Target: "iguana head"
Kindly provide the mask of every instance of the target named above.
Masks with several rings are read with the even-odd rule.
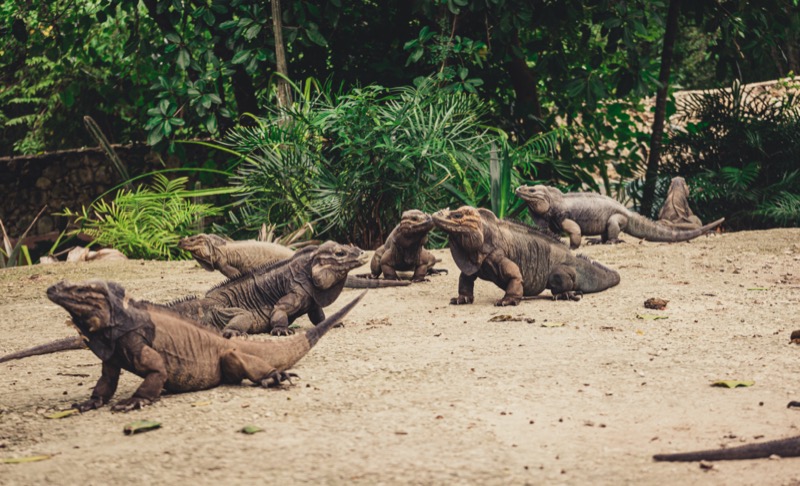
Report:
[[[689,195],[689,188],[684,178],[679,176],[672,178],[670,186],[668,190],[668,195],[681,196],[684,198],[688,199]]]
[[[483,223],[481,215],[478,209],[470,206],[463,206],[455,210],[443,209],[433,214],[433,220],[436,227],[444,231],[453,239],[457,239],[462,246],[469,248],[479,248],[483,243]]]
[[[398,230],[401,234],[408,235],[425,235],[433,228],[434,224],[430,215],[420,210],[413,209],[403,212],[398,226]]]
[[[66,309],[72,317],[72,321],[84,336],[91,334],[110,327],[112,322],[113,310],[113,302],[117,301],[122,305],[126,306],[125,290],[115,283],[98,280],[92,280],[82,283],[73,284],[65,280],[51,286],[47,290],[47,295],[50,300]]]
[[[318,247],[313,253],[311,267],[312,279],[315,286],[321,289],[327,289],[344,282],[349,271],[368,262],[368,255],[358,247],[351,245],[344,245],[331,241],[327,241]]]
[[[549,211],[551,204],[551,196],[547,187],[542,185],[528,186],[518,186],[514,193],[520,198],[527,202],[528,206],[537,214],[545,214]]]
[[[179,241],[178,246],[181,249],[190,252],[197,262],[205,269],[213,272],[216,259],[216,248],[226,245],[228,241],[219,236],[211,234],[199,234],[183,238]]]

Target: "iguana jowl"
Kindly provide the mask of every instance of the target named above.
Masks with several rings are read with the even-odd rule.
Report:
[[[314,325],[326,318],[322,308],[332,304],[343,289],[348,272],[367,262],[367,254],[357,247],[328,241],[319,246],[313,245],[303,248],[290,259],[254,269],[227,280],[209,290],[203,297],[182,299],[166,305],[181,315],[205,324],[212,324],[221,329],[227,335],[268,332],[274,335],[288,335],[292,332],[288,327],[297,317],[307,314]]]
[[[645,240],[661,242],[672,242],[687,241],[707,233],[721,224],[724,218],[694,230],[678,230],[659,225],[645,217],[631,211],[612,198],[599,194],[582,192],[570,193],[562,193],[556,188],[540,185],[534,186],[521,186],[516,189],[516,195],[526,201],[531,216],[538,226],[557,233],[566,232],[570,240],[570,247],[574,249],[580,247],[582,235],[601,235],[601,241],[605,243],[618,243],[620,231]]]
[[[181,239],[178,246],[182,249],[190,252],[198,263],[205,269],[209,271],[217,270],[227,277],[232,279],[243,273],[293,257],[294,251],[280,244],[252,240],[238,241],[230,241],[214,234],[199,234]],[[377,280],[372,280],[352,275],[348,275],[344,285],[348,288],[374,288],[408,286],[408,282]]]
[[[551,289],[554,299],[563,298],[578,300],[581,294],[601,291],[617,285],[621,279],[617,272],[587,258],[573,255],[566,246],[555,237],[526,226],[498,219],[490,210],[464,206],[456,210],[443,209],[433,215],[435,225],[449,235],[451,253],[461,272],[458,285],[459,295],[451,300],[451,304],[468,304],[474,301],[473,291],[475,279],[479,278],[490,281],[505,290],[505,296],[495,304],[500,306],[517,305],[523,296],[534,296],[546,289]]]
[[[433,254],[424,248],[427,241],[427,235],[434,225],[431,216],[420,210],[412,209],[404,212],[398,225],[392,230],[383,246],[377,249],[374,254],[370,265],[372,277],[377,279],[382,273],[386,279],[394,280],[398,279],[397,271],[413,271],[412,282],[419,282],[424,281],[426,275],[444,272],[447,270],[437,270],[433,268],[437,260]]]
[[[133,300],[119,284],[97,280],[73,285],[63,280],[47,289],[48,298],[68,311],[74,324],[91,350],[103,361],[102,372],[89,400],[73,406],[82,412],[98,408],[109,402],[116,390],[121,369],[125,369],[143,378],[143,382],[130,398],[119,401],[112,409],[124,411],[140,408],[158,399],[163,389],[173,392],[184,392],[208,389],[224,383],[238,384],[245,378],[264,386],[277,384],[288,376],[284,373],[301,359],[332,326],[338,322],[358,303],[366,291],[314,328],[287,339],[264,341],[226,339],[193,323],[162,306]]]

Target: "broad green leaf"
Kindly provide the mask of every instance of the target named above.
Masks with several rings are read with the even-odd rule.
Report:
[[[249,59],[251,50],[242,50],[236,52],[232,58],[231,61],[232,64],[240,64],[244,63]]]
[[[13,458],[6,458],[0,459],[0,463],[11,464],[24,463],[35,462],[49,459],[53,456],[47,455],[40,455],[36,456],[32,456]]]
[[[263,431],[263,429],[253,425],[248,425],[239,430],[241,431],[239,432],[250,435]]]
[[[309,39],[314,43],[320,46],[325,47],[328,45],[327,41],[321,33],[316,29],[306,29],[306,33]]]
[[[57,412],[47,415],[45,415],[45,418],[50,419],[59,419],[67,417],[80,412],[76,409],[67,409],[69,410],[65,410]]]
[[[720,381],[713,382],[710,386],[721,387],[733,388],[742,387],[749,387],[754,385],[756,381],[750,381],[728,380],[718,380]]]
[[[181,69],[185,69],[189,66],[191,59],[188,50],[181,48],[178,53],[177,60],[177,64]]]
[[[124,426],[123,431],[125,435],[130,435],[153,430],[157,429],[161,427],[161,423],[153,421],[147,420],[140,420],[128,424]]]

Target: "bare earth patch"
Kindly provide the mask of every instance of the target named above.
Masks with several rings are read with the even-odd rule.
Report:
[[[67,484],[174,483],[191,478],[198,484],[292,483],[681,484],[797,484],[800,480],[800,458],[718,462],[709,471],[694,463],[654,463],[651,454],[728,446],[800,435],[800,410],[785,407],[790,400],[800,400],[800,346],[788,342],[792,331],[800,328],[800,229],[731,233],[678,244],[641,243],[628,236],[624,245],[584,247],[582,252],[620,271],[623,280],[618,287],[571,302],[536,299],[502,309],[492,305],[503,291],[479,280],[474,305],[453,307],[447,303],[457,292],[458,271],[447,251],[436,251],[450,273],[405,288],[372,290],[339,328],[332,330],[294,370],[301,376],[294,384],[274,391],[246,385],[164,397],[153,406],[126,414],[112,414],[108,408],[53,420],[43,416],[87,398],[100,372],[100,362],[90,351],[76,351],[0,364],[0,459],[41,455],[53,456],[41,462],[0,465],[0,484]],[[38,266],[0,271],[0,355],[75,333],[63,325],[67,313],[46,299],[44,289],[59,280],[109,279],[122,283],[135,297],[161,302],[200,291],[223,279],[190,263],[128,261]],[[160,430],[124,436],[123,425],[143,418],[162,422]],[[116,398],[129,397],[141,380],[124,372]],[[720,379],[755,380],[753,387],[730,389],[709,386]],[[644,301],[653,297],[669,301],[664,310],[645,309]],[[357,292],[347,289],[331,309],[338,308]],[[265,431],[248,436],[238,431],[248,424]]]

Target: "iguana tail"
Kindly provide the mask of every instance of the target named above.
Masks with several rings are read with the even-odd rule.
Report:
[[[365,289],[376,288],[408,286],[412,283],[410,281],[398,280],[393,280],[370,278],[361,277],[352,275],[348,275],[346,279],[345,286],[347,288]]]
[[[633,213],[629,213],[627,224],[623,231],[635,237],[650,241],[659,242],[672,242],[687,241],[698,237],[711,231],[725,221],[724,217],[709,224],[693,230],[685,230],[673,229],[666,226],[657,224],[646,217]]]
[[[594,261],[583,255],[577,255],[577,265],[576,271],[578,275],[578,287],[581,292],[586,293],[600,292],[616,285],[620,283],[620,276],[618,272],[596,261]]]
[[[355,298],[340,309],[328,317],[311,329],[305,332],[305,336],[308,341],[309,348],[313,347],[319,340],[323,336],[334,326],[340,322],[362,299],[369,290],[364,290]]]
[[[85,342],[79,335],[75,337],[70,337],[37,346],[0,357],[0,363],[13,360],[25,358],[32,356],[47,354],[70,350],[87,349]]]
[[[695,461],[739,460],[748,459],[765,458],[775,455],[782,457],[800,457],[800,436],[790,438],[723,449],[699,451],[694,452],[670,454],[662,454],[654,455],[653,459],[657,461],[690,462]]]

